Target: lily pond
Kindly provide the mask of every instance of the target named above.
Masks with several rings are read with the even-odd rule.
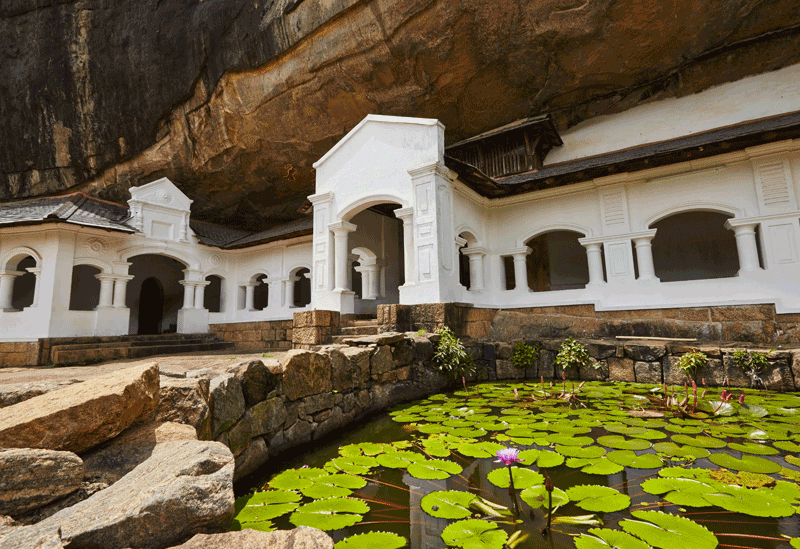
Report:
[[[336,549],[409,547],[415,549],[458,547],[465,549],[544,548],[694,549],[731,548],[800,548],[800,394],[760,391],[651,386],[641,384],[520,382],[480,384],[401,406],[340,436],[334,443],[319,446],[282,464],[283,470],[262,480],[253,492],[238,499],[232,529],[274,530],[306,525],[325,530],[336,540]]]

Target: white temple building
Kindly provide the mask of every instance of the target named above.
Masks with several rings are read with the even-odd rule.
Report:
[[[438,120],[369,115],[314,165],[318,173],[311,217],[255,234],[191,219],[191,200],[166,178],[132,189],[127,207],[79,194],[0,203],[0,341],[29,341],[41,338],[208,331],[210,324],[286,320],[299,310],[318,309],[350,314],[374,314],[379,304],[463,303],[498,309],[587,304],[598,311],[754,304],[772,304],[778,313],[800,313],[800,66],[793,66],[679,98],[652,102],[618,114],[593,118],[558,135],[548,116],[528,119],[446,147],[445,128]]]

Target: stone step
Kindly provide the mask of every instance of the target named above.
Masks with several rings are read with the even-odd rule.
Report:
[[[51,346],[71,344],[104,343],[119,342],[177,340],[195,339],[209,336],[211,334],[205,333],[188,333],[186,334],[170,333],[164,334],[156,334],[142,335],[134,334],[114,336],[86,336],[66,338],[49,338]]]
[[[99,347],[88,349],[80,349],[64,350],[59,347],[51,350],[51,357],[54,364],[64,365],[69,364],[87,364],[106,361],[143,357],[164,354],[173,354],[195,352],[205,352],[226,350],[235,348],[235,342],[209,341],[200,343],[139,346]]]
[[[374,335],[378,334],[378,325],[357,325],[359,326],[343,327],[340,331],[340,335],[346,335],[350,336],[355,335]]]
[[[193,344],[200,344],[214,341],[212,337],[206,338],[201,338],[182,339],[171,338],[167,339],[140,340],[107,342],[72,344],[59,344],[51,346],[53,350],[66,351],[105,348],[140,347],[161,346],[169,346]]]

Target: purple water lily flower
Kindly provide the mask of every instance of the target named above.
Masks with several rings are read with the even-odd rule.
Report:
[[[494,462],[502,462],[504,465],[509,466],[517,462],[522,462],[523,460],[519,458],[519,450],[512,448],[504,448],[497,451],[496,456],[498,459]]]

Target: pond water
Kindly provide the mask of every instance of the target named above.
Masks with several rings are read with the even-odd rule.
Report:
[[[238,499],[233,528],[288,529],[304,524],[328,530],[340,549],[409,547],[416,549],[455,547],[477,549],[577,547],[583,549],[618,547],[622,549],[744,547],[771,548],[800,546],[800,500],[800,395],[738,389],[724,397],[721,390],[699,388],[696,405],[691,387],[665,388],[633,384],[587,383],[582,386],[530,382],[482,384],[404,405],[352,429],[332,443],[318,445],[282,463],[253,487],[257,491]],[[495,455],[501,448],[516,448],[522,461],[511,466],[515,490],[509,488],[509,469]],[[546,533],[549,499],[544,476],[553,482],[552,528]]]

